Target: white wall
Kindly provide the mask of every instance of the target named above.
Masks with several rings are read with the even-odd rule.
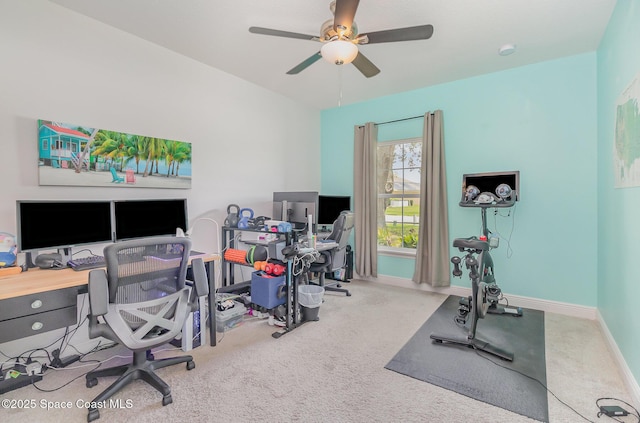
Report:
[[[0,205],[0,231],[16,233],[15,201],[19,199],[77,199],[188,198],[190,219],[205,215],[222,223],[229,203],[252,208],[259,214],[271,214],[271,192],[290,190],[319,190],[320,170],[319,159],[320,125],[319,112],[237,78],[95,21],[44,0],[0,0],[0,127],[2,198]],[[124,186],[100,188],[38,186],[37,163],[37,119],[44,119],[189,142],[193,144],[192,186],[190,190],[132,188]],[[203,222],[195,227],[194,244],[199,249],[214,250],[213,227]],[[0,344],[0,351],[9,354],[19,353],[24,345]],[[43,346],[30,339],[31,346]]]

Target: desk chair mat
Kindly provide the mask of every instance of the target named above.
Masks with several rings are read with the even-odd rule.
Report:
[[[453,319],[457,312],[459,296],[449,296],[444,302],[384,368],[415,378],[542,422],[549,422],[546,383],[545,339],[544,332],[544,312],[524,308],[522,317],[489,314],[478,322],[477,337],[514,353],[515,357],[512,363],[481,351],[477,352],[465,346],[436,344],[430,338],[431,333],[461,335],[467,334],[466,329],[458,327]],[[507,368],[500,367],[487,360],[495,362]]]

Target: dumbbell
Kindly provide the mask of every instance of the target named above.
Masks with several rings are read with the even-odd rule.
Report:
[[[273,263],[267,263],[264,270],[267,273],[275,276],[279,276],[283,274],[286,268],[282,265]]]
[[[456,256],[455,256],[451,258],[451,261],[454,265],[454,269],[452,273],[454,276],[459,277],[462,275],[462,270],[461,272],[460,265],[461,261],[460,257]]]

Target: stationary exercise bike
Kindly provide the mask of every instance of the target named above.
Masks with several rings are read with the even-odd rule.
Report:
[[[469,273],[472,285],[472,295],[460,300],[458,311],[455,321],[461,326],[466,324],[470,316],[471,320],[466,337],[432,334],[431,339],[438,343],[450,343],[463,345],[492,354],[509,361],[513,360],[513,353],[492,345],[488,342],[477,338],[476,333],[478,319],[484,318],[487,313],[502,314],[508,314],[514,316],[522,316],[522,308],[506,307],[497,303],[501,296],[501,291],[495,281],[493,266],[493,261],[490,254],[490,249],[497,246],[497,238],[493,238],[491,242],[488,241],[489,232],[486,223],[486,209],[493,207],[511,207],[515,203],[510,200],[511,192],[510,187],[503,188],[502,183],[496,190],[498,197],[488,192],[480,193],[474,185],[467,188],[465,203],[467,207],[480,207],[482,212],[483,234],[480,238],[474,236],[467,238],[458,238],[454,240],[453,245],[466,255],[461,258],[455,255],[451,260],[454,266],[453,275],[459,277],[463,274],[460,267],[464,260],[465,266]]]
[[[490,254],[489,250],[497,248],[499,243],[499,239],[493,236],[487,227],[486,218],[486,211],[487,207],[481,207],[482,221],[482,234],[478,240],[488,241],[489,248],[483,256],[483,269],[480,275],[481,281],[487,285],[486,292],[487,300],[489,304],[487,311],[490,314],[504,314],[516,317],[522,316],[522,309],[519,307],[506,306],[499,303],[499,301],[502,297],[502,292],[495,279],[493,259]],[[453,257],[451,260],[455,267],[456,262],[460,263],[460,257]],[[461,304],[466,302],[467,298],[461,298]],[[454,271],[454,276],[461,276],[461,274],[456,275]],[[464,250],[460,249],[461,253]]]

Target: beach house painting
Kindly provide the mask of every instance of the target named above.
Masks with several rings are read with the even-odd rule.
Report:
[[[191,170],[192,150],[191,143],[88,127],[77,125],[44,120],[38,120],[39,185],[53,185],[121,187],[170,188],[186,189],[191,188]]]

